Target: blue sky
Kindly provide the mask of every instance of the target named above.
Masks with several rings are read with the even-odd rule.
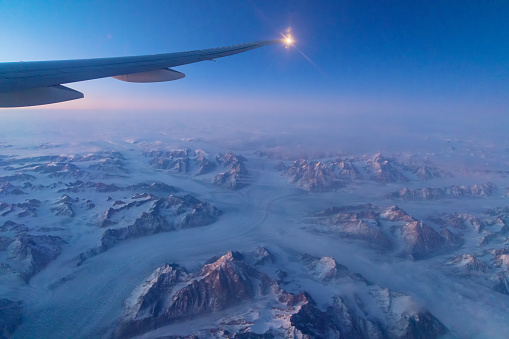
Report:
[[[260,40],[279,38],[281,33],[290,28],[296,40],[296,49],[286,49],[282,46],[270,46],[213,62],[205,62],[175,68],[187,74],[186,79],[160,84],[130,84],[111,79],[104,79],[68,85],[85,93],[85,99],[35,109],[87,109],[210,110],[261,110],[278,112],[297,110],[369,112],[459,113],[508,114],[509,105],[509,2],[505,1],[170,1],[3,1],[0,6],[0,59],[4,61],[68,59],[149,54],[206,48]]]

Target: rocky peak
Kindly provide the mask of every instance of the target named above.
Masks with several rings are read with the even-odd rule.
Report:
[[[170,170],[177,173],[187,173],[189,170],[189,156],[188,158],[189,151],[185,149],[176,149],[178,150],[162,151],[155,151],[147,152],[144,154],[151,157],[155,157],[148,162],[156,168]]]
[[[244,163],[247,159],[240,155],[236,155],[232,152],[228,152],[225,156],[218,155],[217,160],[219,163],[223,163],[224,167],[227,169],[225,172],[217,174],[214,178],[213,181],[215,184],[223,186],[230,189],[239,189],[248,185],[250,180],[248,171]]]
[[[462,186],[452,185],[448,187],[440,188],[430,188],[432,187],[411,189],[405,187],[396,192],[389,193],[384,197],[409,200],[434,200],[446,198],[458,198],[468,196],[490,196],[497,190],[497,186],[488,182],[487,184],[468,186]]]
[[[359,178],[361,175],[359,171],[352,161],[354,159],[347,159],[343,160],[339,158],[332,162],[330,170],[334,173],[339,177],[352,180]]]
[[[15,186],[8,182],[9,181],[3,181],[5,182],[0,182],[0,194],[5,195],[20,195],[25,194],[27,193],[23,192],[19,186]]]
[[[4,223],[4,224],[0,226],[0,232],[13,232],[17,233],[26,232],[30,229],[23,224],[19,224],[9,220],[5,222]]]
[[[43,235],[37,236],[24,233],[20,233],[10,240],[7,248],[8,256],[8,265],[18,272],[23,279],[28,282],[32,276],[40,271],[45,267],[61,253],[63,246],[66,242],[60,237],[48,235]]]
[[[143,284],[134,291],[130,299],[127,300],[125,304],[126,317],[136,320],[159,316],[163,309],[163,306],[160,301],[152,302],[159,299],[161,295],[172,295],[175,285],[183,282],[190,277],[186,270],[178,265],[174,264],[165,264],[157,268],[146,280]]]
[[[275,262],[275,258],[266,248],[262,247],[257,247],[253,253],[254,259],[254,265],[262,265],[266,263],[273,263]]]
[[[200,276],[204,276],[215,270],[219,268],[223,268],[234,265],[236,261],[240,261],[244,259],[243,255],[236,251],[228,251],[228,252],[213,262],[205,265],[203,267],[199,274]]]
[[[413,217],[397,206],[395,205],[387,208],[381,212],[380,216],[385,219],[391,221],[412,222],[416,221]]]
[[[334,258],[325,256],[320,258],[312,259],[307,266],[310,271],[322,281],[329,281],[338,278],[347,274],[349,270],[343,265],[338,264]]]
[[[487,273],[490,267],[480,260],[473,256],[469,254],[463,254],[465,255],[460,255],[454,258],[450,262],[450,264],[456,267],[461,270],[465,273],[476,272]]]
[[[367,163],[366,170],[370,175],[370,178],[376,182],[385,183],[402,181],[405,182],[409,179],[400,172],[392,161],[384,157],[380,153],[376,153]]]
[[[203,175],[208,173],[212,171],[216,168],[216,163],[211,161],[204,156],[205,155],[200,155],[195,158],[196,163],[199,167],[199,169],[196,175]]]
[[[242,163],[246,161],[247,161],[247,159],[241,155],[237,155],[230,151],[229,151],[223,156],[219,155],[218,160],[223,163],[224,166],[229,166],[233,164]]]
[[[495,259],[494,264],[499,267],[501,267],[507,270],[508,268],[509,270],[509,254],[500,254],[495,257]]]
[[[74,199],[69,196],[65,194],[63,195],[62,195],[58,202],[55,204],[56,206],[50,209],[57,215],[61,216],[74,217],[75,213],[73,209],[73,204],[79,201],[79,199]]]
[[[370,293],[385,314],[386,324],[386,330],[391,338],[436,338],[447,333],[447,329],[441,322],[428,312],[423,310],[411,297],[386,289],[376,288],[370,291]]]
[[[422,221],[413,221],[405,224],[401,229],[401,231],[405,245],[405,250],[404,254],[410,256],[416,260],[422,259],[438,253],[449,247],[444,238],[439,235],[433,228],[427,225]]]
[[[230,251],[213,262],[204,265],[196,277],[190,275],[173,265],[165,265],[157,269],[152,274],[144,285],[136,290],[130,299],[131,303],[127,307],[123,322],[119,330],[119,337],[131,335],[171,323],[177,320],[197,315],[220,311],[254,297],[257,291],[266,291],[267,283],[276,284],[272,280],[255,270],[243,261],[243,255],[234,251]]]
[[[294,162],[293,165],[286,170],[283,175],[288,177],[290,182],[297,183],[299,187],[307,191],[318,192],[332,190],[342,187],[344,187],[344,185],[325,164],[318,162],[312,162],[308,163],[305,159],[301,159]]]

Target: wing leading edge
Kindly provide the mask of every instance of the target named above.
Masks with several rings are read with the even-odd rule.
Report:
[[[91,59],[50,61],[20,62],[0,63],[0,107],[19,107],[41,105],[83,98],[83,94],[72,89],[62,86],[63,84],[108,77],[130,82],[155,82],[176,80],[184,77],[186,75],[168,68],[208,60],[212,60],[244,52],[271,44],[282,42],[282,40],[273,40],[269,41],[261,41],[223,47],[185,52],[138,56]]]

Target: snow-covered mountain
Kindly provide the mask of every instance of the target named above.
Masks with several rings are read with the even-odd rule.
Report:
[[[307,155],[254,148],[224,148],[222,144],[194,139],[166,142],[146,140],[70,145],[8,145],[0,150],[0,337],[189,338],[449,338],[472,336],[476,338],[503,338],[509,329],[509,208],[506,194],[509,178],[499,163],[492,168],[468,163],[468,168],[453,168],[450,154],[338,154],[322,152]]]
[[[411,297],[370,284],[361,277],[352,273],[345,267],[338,264],[331,257],[313,258],[307,255],[303,262],[303,270],[307,267],[309,276],[334,285],[338,290],[324,311],[320,309],[309,293],[305,291],[293,295],[284,289],[285,284],[259,271],[256,264],[250,263],[249,256],[230,251],[220,257],[211,259],[194,274],[175,264],[166,264],[156,269],[144,282],[135,289],[125,303],[123,317],[114,336],[127,337],[156,330],[162,327],[194,319],[195,324],[201,323],[196,329],[189,328],[187,335],[214,338],[237,338],[241,337],[260,338],[404,338],[415,337],[438,338],[447,332],[446,327],[428,311],[421,309]],[[271,257],[275,262],[264,262],[261,266],[277,267],[277,258]],[[340,292],[343,285],[349,286],[349,292]],[[222,314],[211,322],[210,314]],[[263,329],[263,333],[255,333],[253,329]]]

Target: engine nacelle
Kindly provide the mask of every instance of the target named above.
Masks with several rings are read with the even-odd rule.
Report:
[[[61,85],[56,85],[58,86],[40,87],[17,91],[3,92],[0,93],[0,107],[20,107],[42,105],[55,103],[78,99],[83,98],[84,97],[83,93]]]
[[[123,81],[129,82],[142,83],[160,82],[171,81],[181,79],[185,77],[185,74],[174,70],[164,68],[166,69],[161,69],[144,72],[135,73],[116,76],[113,76],[113,78]]]

